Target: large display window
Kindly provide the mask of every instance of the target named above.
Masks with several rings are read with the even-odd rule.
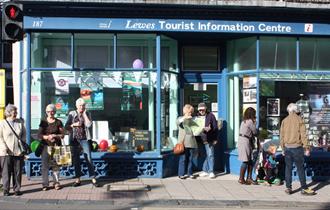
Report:
[[[120,151],[157,151],[156,133],[161,132],[161,150],[171,150],[177,141],[176,131],[177,129],[175,120],[178,114],[178,94],[177,41],[161,35],[160,44],[160,59],[161,81],[157,81],[156,44],[157,36],[153,34],[116,34],[106,33],[102,34],[84,33],[31,33],[31,63],[30,67],[31,77],[30,85],[31,103],[30,124],[32,137],[36,138],[40,120],[46,116],[44,111],[47,104],[52,103],[56,105],[56,116],[65,124],[69,111],[75,110],[75,101],[80,97],[85,98],[87,109],[92,113],[93,127],[93,140],[99,142],[106,139],[110,145],[115,144]],[[156,121],[157,82],[161,83],[161,130],[157,132]],[[27,86],[28,77],[23,77],[23,87]],[[26,98],[25,91],[21,97]]]

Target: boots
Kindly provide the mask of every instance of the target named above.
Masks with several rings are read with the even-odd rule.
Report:
[[[238,183],[243,184],[245,184],[246,183],[244,177],[245,177],[246,167],[241,166],[240,171],[240,176],[238,182]]]
[[[246,182],[247,185],[252,185],[250,184],[257,185],[257,182],[256,181],[252,179],[252,172],[253,166],[252,165],[248,165],[248,174]]]

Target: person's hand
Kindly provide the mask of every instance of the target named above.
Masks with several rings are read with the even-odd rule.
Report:
[[[184,118],[187,119],[191,119],[193,117],[190,115],[185,115]]]
[[[212,130],[211,129],[210,125],[206,127],[204,127],[204,131],[208,132],[208,131]]]
[[[215,145],[219,142],[216,140],[214,142],[213,140],[213,145]]]
[[[80,126],[80,122],[75,122],[77,123],[73,123],[72,126],[73,127],[79,127]]]
[[[285,152],[283,150],[282,152],[282,156],[285,156]]]
[[[305,151],[305,156],[310,156],[310,151],[311,150],[307,149]]]

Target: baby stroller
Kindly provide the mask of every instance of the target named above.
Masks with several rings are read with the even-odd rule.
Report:
[[[276,154],[277,146],[274,144],[261,144],[255,166],[255,170],[257,175],[257,180],[258,184],[264,184],[269,186],[274,185],[279,185],[281,184],[281,180],[279,177],[279,164],[276,160],[275,156]]]

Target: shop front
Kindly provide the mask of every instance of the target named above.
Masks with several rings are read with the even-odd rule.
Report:
[[[330,24],[311,24],[315,30],[305,29],[310,25],[303,23],[233,21],[194,19],[93,18],[83,18],[49,17],[26,15],[24,19],[25,38],[20,46],[22,67],[20,74],[21,88],[19,92],[22,115],[25,119],[30,143],[36,137],[40,120],[45,116],[44,111],[47,104],[54,103],[57,109],[56,116],[65,123],[68,112],[75,109],[75,101],[80,97],[84,98],[92,115],[93,125],[93,139],[96,143],[105,142],[108,147],[94,151],[92,155],[98,177],[163,177],[175,175],[177,170],[177,157],[172,154],[172,148],[178,141],[176,119],[180,114],[183,104],[189,103],[196,107],[199,102],[205,102],[209,110],[215,114],[221,128],[219,135],[219,143],[216,150],[216,170],[237,173],[240,164],[237,159],[236,144],[243,110],[250,106],[254,107],[258,114],[258,127],[267,131],[267,139],[279,141],[279,124],[286,115],[286,107],[288,103],[302,100],[302,108],[309,107],[308,111],[302,113],[308,128],[308,136],[317,156],[326,162],[330,156],[326,151],[328,143],[327,108],[321,108],[326,106],[330,92],[327,83],[330,79],[330,61],[326,52],[330,44]],[[36,177],[41,175],[41,159],[32,155],[27,162],[27,173],[29,177]],[[319,172],[326,175],[330,172],[322,164],[322,169],[310,168],[310,176],[316,176]],[[63,167],[61,172],[63,176],[73,176],[74,171],[72,167]],[[114,144],[118,151],[106,149]],[[200,159],[196,158],[196,168],[200,167]],[[83,165],[83,171],[87,173],[87,167]]]
[[[240,60],[235,56],[228,74],[229,88],[233,93],[231,103],[240,105],[238,106],[229,106],[230,112],[229,122],[234,129],[233,136],[237,139],[240,119],[244,111],[247,107],[254,107],[257,111],[257,122],[259,130],[259,136],[267,145],[271,143],[279,146],[281,121],[288,115],[286,108],[289,103],[297,103],[300,115],[303,119],[305,124],[308,141],[312,151],[311,156],[306,158],[307,178],[318,180],[323,179],[328,179],[330,175],[328,164],[330,160],[329,153],[330,149],[329,132],[329,99],[330,64],[327,52],[330,46],[329,37],[290,37],[259,36],[235,41],[232,45],[240,45],[242,48],[233,47],[230,53],[243,55]],[[240,164],[237,160],[237,152],[236,149],[229,151],[230,170],[238,174]],[[278,147],[278,153],[282,152],[282,148]],[[256,62],[249,62],[252,58]]]

